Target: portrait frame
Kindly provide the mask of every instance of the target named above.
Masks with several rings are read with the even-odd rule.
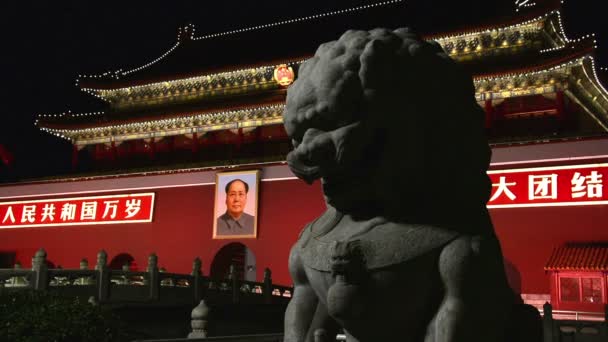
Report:
[[[257,238],[258,218],[258,207],[260,176],[260,170],[245,170],[241,171],[236,171],[218,172],[216,175],[216,182],[214,202],[213,221],[213,239],[238,239]],[[230,182],[237,180],[247,183],[249,189],[246,193],[246,203],[242,211],[244,216],[239,221],[239,223],[244,223],[244,227],[234,225],[235,221],[231,220],[228,210],[228,205],[226,187]],[[251,216],[253,216],[253,225],[251,228]],[[238,233],[237,229],[244,229]]]

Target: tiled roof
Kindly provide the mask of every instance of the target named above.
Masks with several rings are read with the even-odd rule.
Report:
[[[591,243],[587,244],[569,244],[556,248],[547,262],[544,268],[547,271],[562,271],[566,270],[577,271],[608,271],[608,244],[596,244]]]

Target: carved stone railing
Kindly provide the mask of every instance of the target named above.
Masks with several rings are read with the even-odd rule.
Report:
[[[551,304],[547,303],[543,307],[543,330],[544,342],[556,342],[568,340],[577,341],[584,341],[595,342],[608,341],[608,305],[605,305],[604,320],[588,320],[562,319],[555,319],[558,314],[562,314],[566,312],[562,312],[553,311]],[[575,318],[579,319],[576,315]]]
[[[261,334],[257,335],[250,335],[228,336],[215,337],[199,338],[191,338],[169,339],[142,340],[133,341],[136,342],[178,342],[194,342],[198,341],[205,342],[219,341],[230,342],[283,342],[283,334]]]
[[[97,254],[97,263],[94,269],[89,269],[87,260],[82,259],[79,269],[49,269],[46,265],[46,252],[41,249],[33,256],[31,269],[23,269],[19,263],[12,269],[0,269],[0,291],[18,291],[22,289],[47,290],[66,295],[71,295],[88,299],[92,297],[96,303],[118,303],[122,302],[139,303],[165,303],[173,305],[190,305],[198,303],[204,298],[211,298],[218,303],[286,303],[293,292],[293,288],[272,284],[270,269],[265,269],[263,282],[256,282],[240,280],[233,266],[227,279],[214,279],[203,275],[200,258],[194,260],[191,274],[168,273],[158,267],[158,256],[151,254],[145,271],[130,271],[128,266],[120,270],[109,270],[107,263],[107,253],[102,250]]]

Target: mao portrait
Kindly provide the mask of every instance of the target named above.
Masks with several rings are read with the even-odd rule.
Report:
[[[217,239],[240,238],[256,238],[257,234],[257,211],[259,176],[259,171],[241,171],[235,172],[218,173],[216,177],[216,185],[213,238]]]

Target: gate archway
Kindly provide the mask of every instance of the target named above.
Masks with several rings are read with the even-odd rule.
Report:
[[[254,253],[245,245],[237,242],[233,242],[222,247],[216,254],[212,262],[210,272],[210,277],[217,279],[224,279],[228,278],[230,265],[235,265],[238,280],[256,281],[256,262]]]
[[[127,253],[121,253],[117,255],[110,261],[110,262],[108,266],[110,269],[117,270],[121,270],[124,265],[129,265],[130,270],[136,270],[137,266],[135,263],[135,261],[134,257]]]

